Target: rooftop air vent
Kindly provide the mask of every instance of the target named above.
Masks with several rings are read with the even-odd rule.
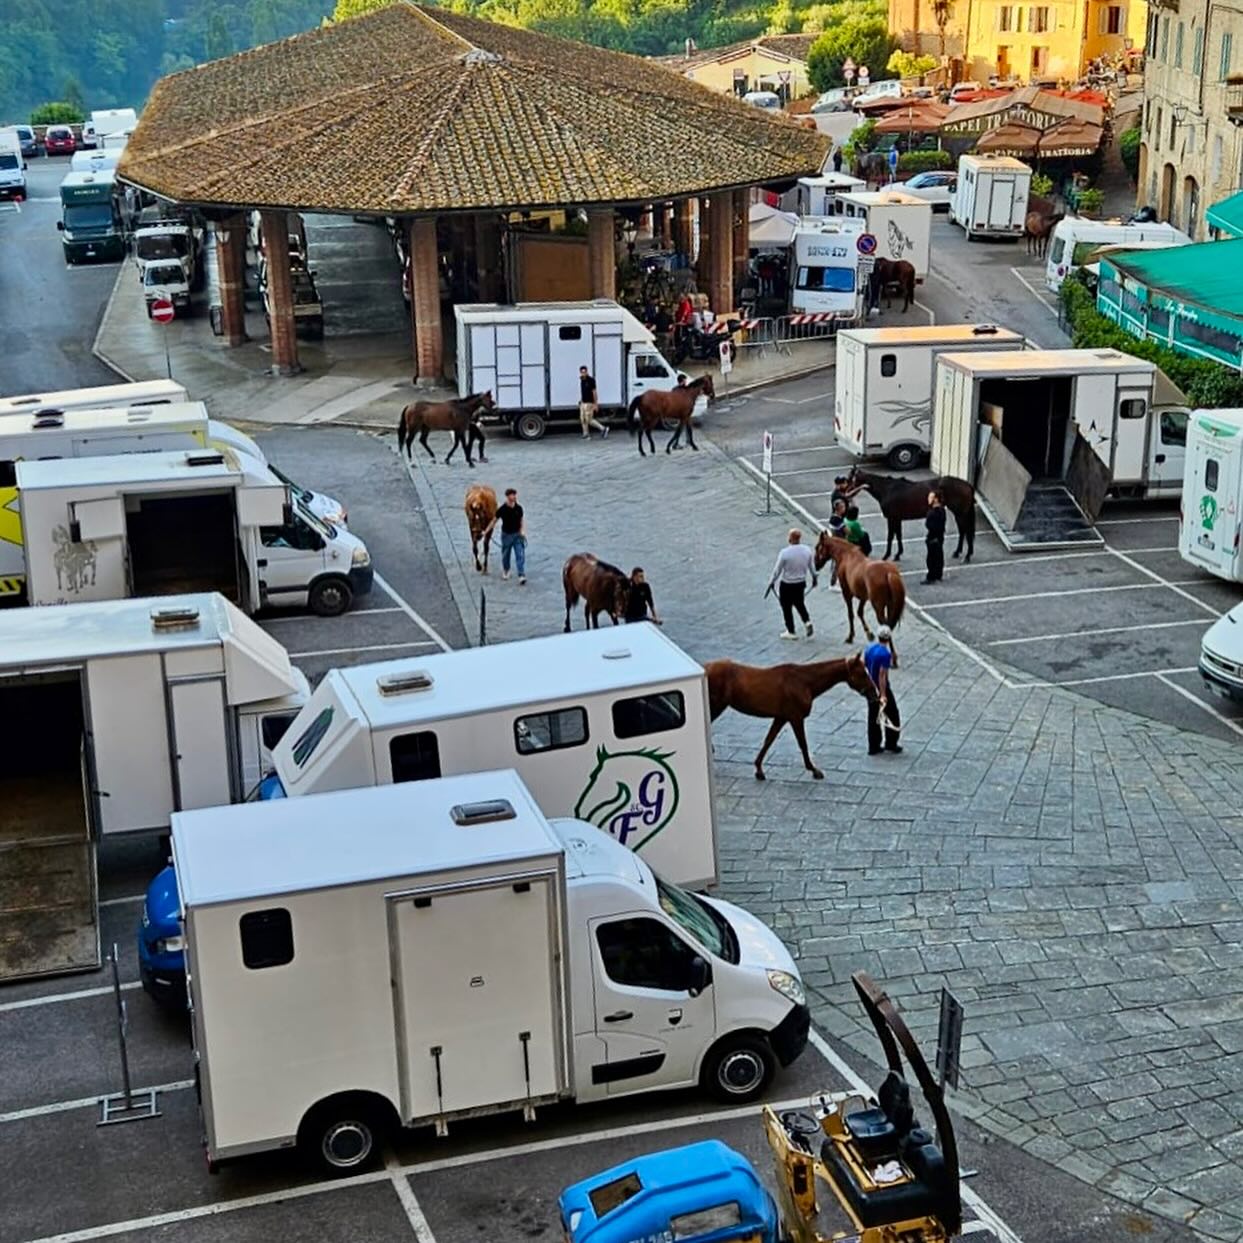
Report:
[[[996,325],[988,323],[974,325],[972,331],[974,335],[993,335],[997,334],[999,330]]]
[[[186,458],[186,465],[193,467],[203,467],[223,464],[225,459],[222,453],[189,453]]]
[[[382,675],[377,680],[377,688],[382,695],[389,696],[430,689],[433,685],[433,677],[424,670],[415,670],[408,673]]]
[[[132,422],[144,422],[150,420],[151,412],[150,407],[144,406],[136,406],[127,408],[127,421]]]
[[[605,660],[621,660],[630,658],[632,654],[629,649],[613,649],[604,652],[602,655]]]
[[[62,412],[54,410],[39,411],[33,418],[33,427],[35,430],[64,427],[64,416]]]
[[[150,614],[154,631],[159,632],[195,628],[199,625],[200,613],[196,607],[166,607],[153,609]]]
[[[456,825],[467,827],[517,818],[513,807],[506,799],[494,800],[455,805],[451,808],[450,815]]]

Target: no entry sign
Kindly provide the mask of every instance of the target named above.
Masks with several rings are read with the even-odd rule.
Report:
[[[152,303],[151,312],[151,317],[155,322],[166,324],[172,321],[175,313],[172,301],[166,298],[158,298]]]

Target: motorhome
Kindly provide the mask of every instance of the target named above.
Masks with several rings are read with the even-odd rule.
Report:
[[[876,239],[874,258],[910,262],[915,268],[917,282],[927,277],[930,251],[932,205],[928,200],[899,191],[883,190],[843,193],[838,196],[845,218],[862,221],[864,231]]]
[[[119,406],[132,407],[185,402],[189,400],[188,391],[180,384],[171,380],[149,381],[0,397],[0,418],[12,414],[30,414],[44,411],[58,413],[76,409],[99,409]]]
[[[1182,480],[1179,550],[1181,557],[1192,565],[1231,582],[1243,582],[1243,555],[1239,546],[1243,519],[1243,410],[1237,409],[1194,410],[1186,426],[1186,454]],[[1231,669],[1224,668],[1222,656],[1215,661],[1218,672],[1227,672],[1237,679],[1243,679],[1243,661]]]
[[[788,207],[800,216],[819,217],[828,217],[842,214],[843,207],[838,197],[841,193],[853,193],[866,189],[866,181],[846,173],[836,172],[827,172],[819,176],[800,178],[793,190],[787,194]]]
[[[101,838],[169,827],[171,812],[243,799],[269,764],[271,748],[307,698],[308,684],[277,642],[217,594],[72,604],[53,610],[0,610],[0,714],[7,724],[0,760],[0,795],[6,808],[5,899],[0,905],[0,981],[98,967],[99,934],[94,855]]]
[[[1132,244],[1178,246],[1190,244],[1192,239],[1184,232],[1165,222],[1126,223],[1119,219],[1095,220],[1069,215],[1056,223],[1050,236],[1046,260],[1046,286],[1056,293],[1067,275],[1084,264],[1093,262],[1099,249],[1105,246],[1124,246]]]
[[[24,544],[26,601],[33,606],[198,591],[219,591],[251,614],[262,607],[309,607],[318,614],[336,617],[371,589],[373,573],[368,549],[356,536],[319,520],[290,496],[288,487],[261,463],[233,451],[207,450],[16,462],[18,510]]]
[[[125,242],[115,198],[115,180],[112,171],[69,172],[60,184],[59,195],[62,206],[62,219],[56,224],[61,233],[65,262],[71,265],[86,259],[118,259],[124,256]]]
[[[138,126],[137,112],[131,108],[92,110],[90,124],[95,143],[102,145],[105,138],[109,136],[128,135]]]
[[[834,411],[834,433],[838,444],[859,457],[884,457],[895,470],[909,470],[925,458],[930,448],[935,369],[938,356],[949,351],[1024,349],[1024,335],[986,323],[888,328],[857,328],[840,331],[837,338]]]
[[[187,285],[196,285],[200,268],[199,258],[202,246],[202,230],[185,220],[177,218],[146,218],[145,210],[133,234],[134,259],[141,275],[148,264],[176,262],[184,268]]]
[[[27,197],[26,164],[19,139],[13,130],[0,130],[0,198],[22,201]]]
[[[659,877],[645,862],[587,823],[548,820],[514,771],[488,771],[443,779],[175,814],[171,839],[189,966],[190,1018],[207,1165],[267,1150],[296,1147],[330,1174],[353,1173],[376,1161],[389,1135],[403,1125],[433,1127],[443,1135],[457,1119],[516,1112],[533,1121],[541,1106],[697,1086],[734,1105],[753,1100],[808,1042],[809,1012],[796,965],[776,935],[739,906],[689,893]]]
[[[963,228],[968,242],[978,237],[1007,237],[1017,240],[1022,237],[1026,220],[1032,173],[1031,168],[1017,159],[1001,156],[965,154],[959,157],[957,178],[950,205],[950,220]]]
[[[861,278],[858,240],[864,229],[863,222],[841,216],[827,217],[805,217],[796,226],[792,242],[794,277],[790,284],[790,309],[792,313],[830,315],[841,327],[858,322],[862,314],[865,281]]]
[[[671,390],[677,386],[678,372],[658,351],[653,334],[629,311],[609,299],[582,302],[541,302],[510,304],[467,304],[454,307],[459,355],[457,369],[459,397],[488,390],[520,439],[533,440],[542,437],[550,420],[577,420],[580,395],[578,367],[585,366],[595,379],[601,412],[623,414],[633,400],[647,390]]]
[[[1181,493],[1187,416],[1183,395],[1153,363],[1112,350],[1071,349],[1050,351],[993,351],[941,354],[937,361],[931,466],[935,474],[956,476],[975,484],[981,508],[1009,551],[1103,545],[1094,523],[1107,496],[1172,497]]]

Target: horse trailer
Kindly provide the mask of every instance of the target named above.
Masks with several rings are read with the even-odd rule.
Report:
[[[926,199],[896,190],[846,192],[838,195],[843,219],[862,221],[863,231],[875,238],[874,258],[910,262],[914,268],[917,282],[922,282],[928,274],[931,237],[932,203]]]
[[[932,402],[937,357],[944,352],[974,350],[1013,350],[1025,348],[1025,338],[1020,334],[997,326],[960,324],[889,328],[846,329],[838,333],[834,409],[834,431],[837,442],[857,457],[886,457],[893,470],[911,470],[927,455],[931,444]]]
[[[860,270],[860,255],[856,242],[864,229],[863,222],[842,217],[808,217],[798,220],[791,242],[794,278],[790,283],[790,311],[795,314],[831,315],[841,325],[856,323],[861,317],[866,282]]]
[[[1240,547],[1243,507],[1243,410],[1235,409],[1195,410],[1188,423],[1179,544],[1180,556],[1194,566],[1232,582],[1243,582],[1243,558]],[[1226,664],[1235,681],[1243,680],[1243,665]]]
[[[950,206],[950,220],[964,228],[968,242],[977,237],[1007,237],[1017,240],[1024,234],[1032,174],[1031,168],[1014,157],[966,154],[959,157],[957,181]]]

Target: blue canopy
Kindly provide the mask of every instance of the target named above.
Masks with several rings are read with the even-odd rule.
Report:
[[[1206,214],[1206,220],[1209,225],[1232,237],[1243,238],[1243,189],[1234,194],[1210,206]]]

